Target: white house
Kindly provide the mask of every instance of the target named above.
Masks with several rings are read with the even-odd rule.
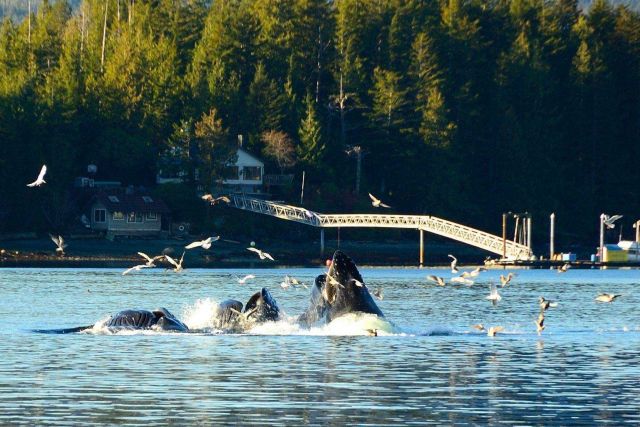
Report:
[[[263,194],[264,163],[256,157],[248,152],[244,149],[239,147],[237,150],[237,159],[235,163],[229,164],[225,167],[224,176],[222,182],[224,191],[232,193],[253,194]]]

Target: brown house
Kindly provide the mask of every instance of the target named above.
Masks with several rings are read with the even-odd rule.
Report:
[[[158,236],[170,223],[170,211],[163,201],[144,193],[120,189],[102,191],[93,196],[89,202],[90,228],[95,231],[104,233],[109,238],[117,236]]]

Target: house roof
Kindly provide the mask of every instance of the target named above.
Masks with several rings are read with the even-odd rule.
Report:
[[[237,150],[237,154],[239,157],[241,152],[246,156],[261,164],[262,165],[264,165],[264,162],[256,155],[246,149],[247,148],[242,147],[238,147]],[[237,160],[236,163],[237,165]]]
[[[132,192],[121,189],[114,189],[99,192],[93,196],[90,202],[91,205],[97,202],[101,203],[110,212],[119,211],[124,212],[155,213],[171,213],[166,204],[160,199],[143,192]]]

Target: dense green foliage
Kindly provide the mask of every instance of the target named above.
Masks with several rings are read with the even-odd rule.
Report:
[[[201,158],[208,162],[203,175],[213,181],[221,169],[219,156],[243,133],[247,147],[269,159],[278,157],[265,151],[265,131],[288,135],[296,158],[289,170],[298,176],[306,170],[305,203],[324,212],[371,209],[366,192],[374,193],[400,212],[433,214],[497,232],[502,211],[530,211],[538,225],[547,222],[548,214],[555,211],[567,241],[594,241],[600,212],[633,214],[640,208],[639,169],[634,167],[640,142],[640,16],[632,9],[597,0],[582,14],[577,0],[333,0],[106,0],[84,0],[78,5],[60,0],[43,2],[29,22],[5,19],[0,28],[0,209],[3,230],[64,227],[69,183],[91,162],[111,178],[134,184],[153,184],[160,154],[188,150],[190,140],[201,140]],[[44,162],[50,166],[50,184],[34,190],[25,187]],[[362,149],[361,194],[355,194],[356,157],[346,154],[353,146]],[[41,209],[57,212],[41,225]]]

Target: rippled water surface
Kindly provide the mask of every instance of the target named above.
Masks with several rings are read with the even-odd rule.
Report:
[[[244,335],[224,335],[206,331],[214,303],[231,297],[245,302],[260,286],[267,286],[287,315],[293,317],[307,308],[308,290],[279,288],[285,273],[311,283],[321,269],[255,269],[256,279],[245,285],[237,284],[232,274],[245,275],[248,270],[187,270],[179,275],[155,270],[124,276],[115,269],[0,269],[0,347],[0,425],[83,424],[280,424],[417,424],[486,423],[529,424],[640,423],[640,272],[636,270],[572,270],[562,275],[550,270],[519,270],[511,286],[500,290],[503,299],[495,307],[486,299],[491,281],[498,283],[499,269],[483,273],[475,285],[437,287],[424,280],[429,273],[450,277],[448,270],[361,268],[361,272],[370,289],[383,287],[385,299],[377,303],[394,327],[376,337],[367,336],[366,329],[376,325],[369,318],[351,318],[307,331],[288,321],[261,326]],[[165,306],[192,327],[200,327],[205,332],[185,334],[150,332],[117,334],[95,333],[52,335],[35,333],[31,330],[91,325],[122,309]],[[546,313],[546,328],[541,336],[536,335],[537,299],[541,294],[560,303]],[[475,323],[504,326],[504,332],[492,338],[471,328]],[[602,291],[624,294],[612,304],[597,304],[593,298]]]

